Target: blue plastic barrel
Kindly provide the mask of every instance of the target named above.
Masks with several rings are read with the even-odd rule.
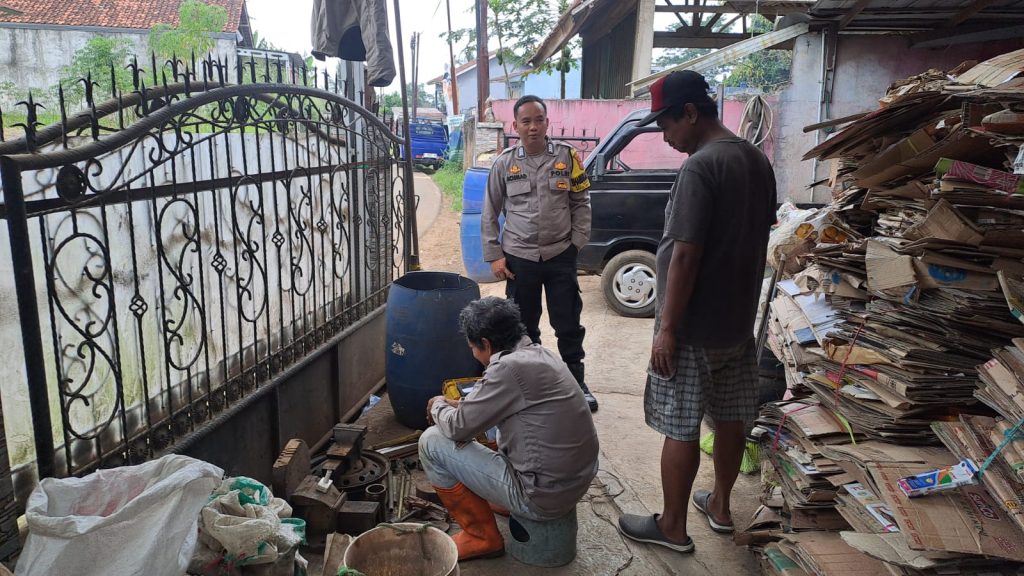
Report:
[[[488,283],[500,281],[491,273],[490,264],[484,260],[480,232],[480,224],[489,170],[484,168],[470,168],[465,175],[463,190],[463,209],[460,227],[461,244],[463,263],[468,277],[479,283]],[[502,216],[499,220],[499,226],[503,226],[504,220]]]
[[[483,207],[489,170],[490,169],[475,167],[467,170],[464,177],[463,194],[463,214],[481,214]]]
[[[468,303],[480,297],[479,287],[474,281],[453,273],[439,272],[412,272],[396,280],[390,289],[386,311],[386,376],[388,392],[395,415],[400,423],[410,428],[423,429],[427,428],[426,403],[430,398],[441,394],[444,380],[476,376],[482,374],[482,368],[472,355],[464,337],[458,329],[458,314]]]

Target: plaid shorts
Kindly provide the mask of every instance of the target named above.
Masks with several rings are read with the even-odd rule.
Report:
[[[758,375],[756,363],[755,342],[752,338],[743,344],[730,348],[706,348],[682,345],[678,348],[676,355],[677,369],[675,375],[669,378],[660,377],[649,371],[644,400],[646,423],[653,429],[670,438],[681,441],[695,441],[699,439],[701,423],[705,411],[716,421],[734,421],[753,422],[758,413]]]

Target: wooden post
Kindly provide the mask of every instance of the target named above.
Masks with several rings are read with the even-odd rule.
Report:
[[[640,0],[637,4],[637,19],[632,72],[632,80],[637,80],[651,75],[652,56],[654,47],[654,28],[655,0]]]
[[[489,97],[489,60],[487,26],[487,15],[488,5],[487,0],[477,0],[476,10],[477,24],[476,68],[477,74],[477,117],[479,121],[483,122],[485,118],[486,103]]]
[[[452,105],[451,115],[458,115],[460,112],[456,68],[455,63],[453,43],[451,37],[452,30],[451,19],[450,0],[446,0],[448,32],[448,43],[450,59],[450,78]]]

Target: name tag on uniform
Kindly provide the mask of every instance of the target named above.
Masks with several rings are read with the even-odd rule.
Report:
[[[506,182],[512,182],[524,180],[528,180],[528,176],[524,173],[519,173],[517,174],[510,174],[506,176]]]
[[[563,178],[568,178],[571,174],[569,170],[565,169],[555,169],[550,171],[550,177]]]

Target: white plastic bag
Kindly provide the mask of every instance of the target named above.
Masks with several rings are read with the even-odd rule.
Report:
[[[181,455],[169,455],[140,465],[101,470],[82,478],[44,479],[29,497],[26,510],[29,535],[16,569],[16,576],[49,576],[64,575],[87,576],[181,576],[185,573],[196,543],[199,514],[223,476],[223,470],[211,464]]]

